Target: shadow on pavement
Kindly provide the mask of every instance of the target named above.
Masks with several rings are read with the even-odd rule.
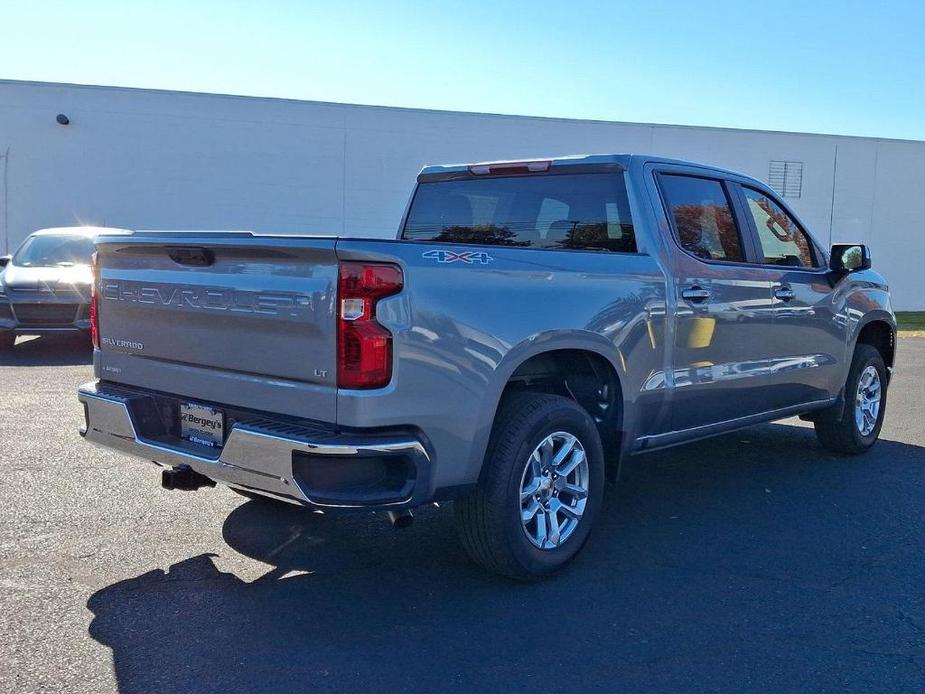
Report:
[[[453,531],[451,509],[426,509],[408,531],[392,531],[376,516],[328,517],[256,500],[241,504],[226,519],[222,533],[230,548],[267,564],[266,574],[250,583],[216,568],[215,555],[205,553],[103,588],[89,599],[92,638],[111,648],[120,691],[291,691],[295,690],[438,691],[449,689],[574,691],[588,686],[611,690],[913,690],[925,678],[925,570],[923,566],[925,448],[885,440],[859,458],[835,458],[820,450],[810,428],[768,424],[711,441],[632,459],[620,487],[611,488],[593,537],[572,569],[549,581],[530,585],[513,584],[484,573],[467,561]]]
[[[0,366],[54,366],[87,365],[92,364],[93,351],[89,336],[81,333],[68,334],[19,337],[13,348],[0,350]]]

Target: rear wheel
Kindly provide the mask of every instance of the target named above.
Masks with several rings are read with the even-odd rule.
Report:
[[[840,413],[824,413],[815,420],[814,425],[817,436],[824,447],[836,453],[855,454],[866,452],[878,439],[885,412],[887,384],[887,371],[880,352],[870,345],[858,344],[855,350],[845,389],[845,403]]]
[[[597,428],[588,413],[572,400],[554,395],[523,393],[507,397],[498,414],[484,465],[482,479],[475,491],[455,504],[456,517],[462,543],[470,556],[488,570],[516,579],[527,580],[544,577],[564,567],[577,555],[587,539],[602,498],[604,479],[604,456]]]

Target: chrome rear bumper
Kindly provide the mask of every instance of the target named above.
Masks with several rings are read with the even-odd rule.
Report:
[[[222,448],[213,450],[174,438],[145,436],[137,422],[145,400],[154,394],[99,382],[92,382],[79,387],[78,398],[85,410],[85,424],[80,433],[88,441],[165,466],[185,466],[215,481],[297,504],[320,508],[407,508],[427,502],[430,473],[430,456],[421,441],[405,433],[348,433],[329,428],[304,427],[256,416],[253,421],[234,421]],[[324,477],[331,479],[337,476],[338,462],[361,461],[393,469],[408,469],[407,481],[389,497],[356,483],[345,492],[312,487],[318,476],[300,474],[299,470],[316,463],[325,467]]]

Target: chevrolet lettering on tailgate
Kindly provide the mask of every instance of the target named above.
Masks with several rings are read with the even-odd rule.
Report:
[[[101,284],[102,296],[106,301],[121,301],[167,307],[279,315],[298,316],[300,312],[312,308],[312,299],[308,295],[286,292],[253,292],[224,287],[199,287],[184,285],[152,285],[130,281],[108,281]]]

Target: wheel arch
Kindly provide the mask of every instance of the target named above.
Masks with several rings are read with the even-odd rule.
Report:
[[[890,373],[895,363],[896,341],[896,327],[894,317],[890,313],[877,311],[870,314],[858,324],[853,337],[851,353],[855,350],[858,344],[869,344],[879,351]]]
[[[896,323],[893,314],[885,310],[870,311],[856,325],[850,336],[846,358],[845,380],[847,379],[855,351],[860,344],[870,345],[879,351],[887,368],[887,384],[891,379],[896,349]],[[815,421],[821,418],[838,419],[842,417],[848,402],[848,395],[843,387],[840,387],[835,403],[831,409],[807,414],[800,417],[809,421]]]
[[[600,335],[576,332],[568,335],[539,336],[521,343],[511,349],[496,369],[492,389],[486,397],[480,429],[482,435],[474,451],[481,474],[481,463],[486,453],[492,429],[505,396],[513,389],[561,394],[574,400],[590,414],[597,424],[609,463],[618,464],[626,437],[624,432],[626,404],[623,382],[625,367],[618,359],[613,345]],[[596,416],[590,407],[590,384],[587,380],[591,374],[599,378],[607,391],[604,406],[608,408],[607,416]],[[553,374],[556,370],[569,377],[569,366],[576,367],[579,374],[563,382]]]

